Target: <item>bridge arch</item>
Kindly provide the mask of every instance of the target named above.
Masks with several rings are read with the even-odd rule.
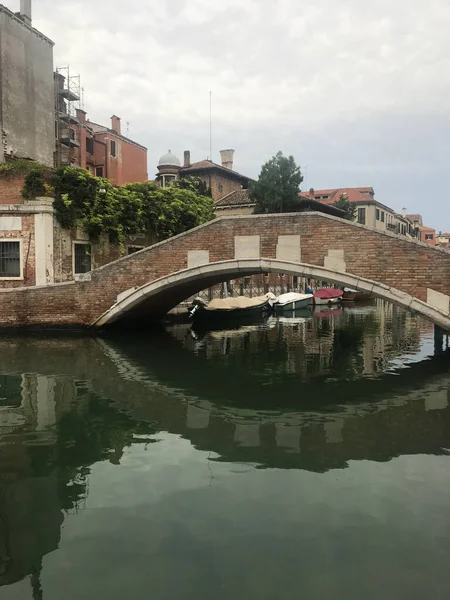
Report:
[[[258,258],[254,259],[220,261],[182,270],[155,280],[140,287],[131,289],[123,293],[117,298],[117,302],[92,323],[93,328],[105,327],[121,320],[137,320],[147,317],[156,318],[161,317],[185,299],[206,288],[221,282],[263,273],[281,273],[315,279],[349,287],[372,294],[376,297],[389,301],[403,308],[417,313],[450,332],[450,319],[447,314],[428,304],[408,294],[390,286],[346,272],[341,272],[310,264]]]

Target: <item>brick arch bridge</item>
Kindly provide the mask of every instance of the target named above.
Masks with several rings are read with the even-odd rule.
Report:
[[[94,270],[82,281],[30,288],[19,288],[0,291],[0,326],[19,325],[101,326],[123,319],[158,319],[185,298],[215,283],[261,272],[280,272],[311,277],[365,290],[425,316],[450,332],[450,252],[388,233],[371,230],[363,226],[320,213],[297,213],[278,215],[259,215],[219,218],[207,224]]]

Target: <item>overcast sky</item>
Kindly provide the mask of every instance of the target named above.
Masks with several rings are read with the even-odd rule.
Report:
[[[70,64],[73,73],[81,74],[86,108],[91,119],[107,124],[113,112],[121,117],[125,134],[129,122],[129,136],[149,148],[149,177],[153,178],[159,156],[170,149],[182,159],[183,151],[190,148],[193,161],[205,158],[209,155],[209,90],[213,91],[213,160],[219,162],[219,149],[235,147],[235,170],[256,178],[263,163],[279,150],[294,156],[298,164],[307,167],[307,179],[301,189],[337,187],[374,186],[377,199],[398,211],[422,212],[426,223],[439,229],[450,230],[449,192],[450,130],[450,0],[313,0],[95,0],[33,0],[34,26],[55,41],[55,67]],[[16,11],[20,0],[2,0]]]

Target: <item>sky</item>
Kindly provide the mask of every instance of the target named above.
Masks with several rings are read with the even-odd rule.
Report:
[[[33,25],[55,42],[55,66],[70,65],[72,73],[81,75],[84,92],[84,107],[90,119],[107,125],[113,112],[122,118],[123,132],[148,148],[149,176],[153,179],[159,156],[170,149],[182,160],[184,150],[189,149],[193,161],[209,157],[209,94],[212,90],[213,122],[212,160],[220,162],[219,149],[235,148],[234,169],[257,179],[261,166],[279,150],[294,157],[306,175],[301,189],[373,186],[377,200],[397,210],[423,214],[425,223],[440,230],[450,230],[450,215],[446,193],[450,158],[450,0],[313,0],[118,0],[33,0]],[[18,10],[19,0],[3,0],[12,10]]]

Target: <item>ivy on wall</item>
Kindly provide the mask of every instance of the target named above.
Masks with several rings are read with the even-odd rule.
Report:
[[[162,188],[152,182],[131,184],[121,187],[113,186],[109,180],[93,176],[86,170],[73,167],[59,167],[53,170],[37,164],[26,172],[23,194],[24,198],[34,198],[40,196],[54,196],[54,206],[57,219],[64,228],[79,227],[85,229],[92,241],[97,241],[101,234],[107,234],[111,242],[122,245],[127,236],[139,234],[150,234],[161,240],[174,236],[215,218],[212,198],[204,194],[204,183],[196,177],[189,177],[182,185],[175,183],[166,188]]]

